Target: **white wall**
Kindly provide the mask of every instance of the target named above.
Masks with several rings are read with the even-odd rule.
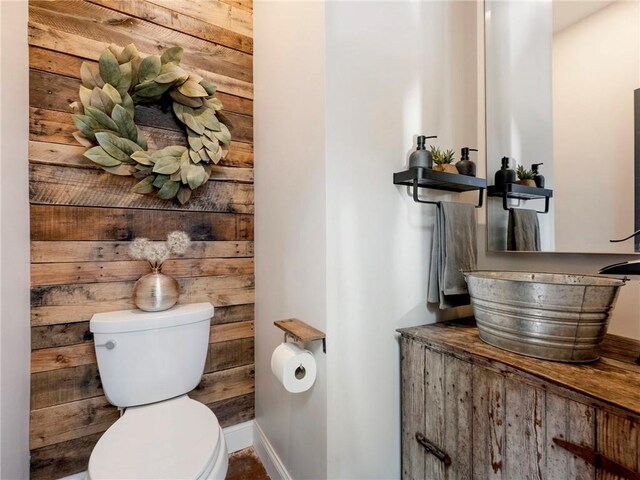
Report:
[[[326,273],[325,269],[326,229],[325,215],[324,6],[322,2],[259,2],[254,3],[254,56],[255,182],[256,338],[256,420],[292,476],[297,479],[326,479],[326,390],[327,374],[324,355],[319,344],[311,346],[318,361],[318,377],[312,391],[297,395],[288,394],[270,372],[270,358],[273,350],[283,339],[282,332],[272,325],[274,320],[297,317],[321,330],[326,331]]]
[[[634,231],[634,146],[634,90],[640,87],[640,2],[618,1],[556,33],[553,38],[553,121],[554,141],[553,164],[555,173],[556,247],[558,251],[634,253],[634,241],[611,244],[608,239],[625,237]],[[590,224],[593,228],[585,229]]]
[[[0,476],[3,480],[28,479],[29,358],[30,354],[29,327],[29,226],[28,189],[28,58],[27,35],[27,1],[0,1],[0,112]]]
[[[255,9],[256,221],[257,328],[257,420],[294,478],[400,478],[400,418],[399,351],[396,328],[432,322],[440,315],[426,306],[426,286],[434,207],[415,204],[405,189],[392,185],[392,172],[404,169],[418,133],[439,134],[438,144],[452,149],[476,145],[475,10],[474,3],[356,2],[258,2]],[[320,379],[310,394],[286,395],[268,370],[269,356],[282,337],[271,325],[273,320],[296,315],[328,333],[326,357],[316,349]],[[391,35],[383,34],[391,25],[403,25]],[[431,192],[432,198],[445,199],[451,195]],[[317,445],[323,434],[327,436],[324,449]],[[474,203],[475,194],[466,197]]]
[[[529,170],[532,163],[546,163],[540,168],[546,179],[547,188],[554,188],[554,177],[550,162],[553,152],[551,67],[552,63],[552,5],[550,1],[514,1],[490,0],[486,2],[487,88],[487,130],[488,138],[487,151],[489,184],[493,184],[495,171],[500,169],[502,156],[510,157]],[[506,250],[508,212],[503,209],[502,200],[492,197],[488,201],[490,217],[489,245],[494,250]],[[555,202],[552,200],[548,214],[539,215],[542,251],[553,251],[555,247],[554,216]],[[517,201],[512,201],[514,207],[541,210],[544,206],[544,200],[537,200],[518,205]],[[516,169],[512,162],[511,168]]]
[[[400,379],[397,328],[434,322],[437,313],[426,307],[427,276],[435,206],[415,204],[405,188],[392,185],[392,172],[404,170],[416,134],[438,134],[438,145],[459,151],[462,146],[476,147],[475,4],[462,2],[330,2],[326,3],[327,29],[327,193],[328,399],[328,479],[391,479],[400,477]],[[445,195],[425,191],[430,198],[445,199]],[[476,201],[476,196],[471,194],[467,201]]]

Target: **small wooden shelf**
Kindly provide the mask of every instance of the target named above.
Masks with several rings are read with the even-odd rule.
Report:
[[[304,322],[298,319],[286,319],[282,320],[274,321],[274,325],[285,332],[285,339],[287,335],[291,337],[295,340],[303,343],[313,341],[322,340],[323,344],[323,350],[326,354],[326,334],[323,332],[318,330]]]
[[[553,196],[553,190],[510,183],[507,184],[487,186],[487,197],[503,197],[503,210],[509,210],[506,199],[530,200],[541,199],[545,199],[545,210],[537,213],[548,213],[550,200]]]
[[[413,197],[416,202],[423,203],[437,204],[439,202],[420,200],[418,197],[418,188],[427,188],[458,193],[470,191],[479,191],[479,200],[476,208],[481,208],[483,201],[483,192],[486,188],[486,179],[482,178],[445,172],[440,172],[427,168],[415,167],[404,171],[394,173],[394,184],[413,187]]]

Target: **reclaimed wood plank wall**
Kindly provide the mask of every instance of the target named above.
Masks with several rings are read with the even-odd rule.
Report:
[[[216,308],[210,336],[209,354],[202,383],[190,396],[212,407],[224,427],[245,421],[254,416],[254,282],[253,237],[252,0],[93,0],[89,1],[30,1],[29,21],[30,67],[30,162],[32,294],[31,298],[32,356],[30,449],[32,479],[56,479],[85,469],[91,450],[101,435],[118,417],[118,411],[108,403],[102,391],[88,322],[93,313],[133,307],[130,298],[133,282],[148,270],[144,262],[130,260],[126,253],[129,241],[138,236],[162,241],[171,230],[186,230],[196,243],[184,257],[167,262],[164,271],[180,280],[182,303],[210,301]],[[234,125],[232,146],[229,157],[213,168],[213,176],[185,208],[153,197],[128,193],[133,180],[106,174],[82,157],[84,150],[70,134],[75,130],[68,104],[77,99],[81,61],[96,62],[101,52],[111,43],[122,46],[134,42],[142,54],[155,54],[171,46],[184,47],[183,66],[216,83],[226,114]],[[170,114],[150,105],[136,109],[136,122],[145,132],[151,149],[185,142],[183,131]]]

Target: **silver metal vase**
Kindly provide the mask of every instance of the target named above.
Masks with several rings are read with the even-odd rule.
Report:
[[[161,311],[169,309],[178,302],[179,292],[179,286],[177,281],[173,278],[162,273],[160,267],[152,269],[152,272],[142,277],[135,283],[133,291],[133,301],[138,308],[145,311]]]

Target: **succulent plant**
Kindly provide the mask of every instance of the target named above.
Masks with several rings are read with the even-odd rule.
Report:
[[[430,148],[430,152],[432,156],[433,162],[438,165],[449,164],[453,162],[455,156],[455,152],[453,150],[449,150],[443,151],[436,147],[432,145]]]
[[[228,154],[231,138],[229,128],[218,117],[223,105],[215,96],[216,86],[195,74],[189,73],[179,66],[183,51],[182,47],[171,47],[161,54],[142,57],[133,43],[122,49],[113,44],[101,53],[97,66],[84,62],[81,66],[80,102],[72,102],[73,119],[78,131],[73,133],[74,138],[89,149],[83,155],[111,174],[133,176],[140,180],[131,190],[136,193],[147,194],[156,192],[159,197],[165,199],[177,198],[181,204],[186,203],[195,189],[205,184],[211,175],[211,163],[216,164]],[[167,147],[149,152],[144,134],[134,122],[136,104],[158,102],[165,95],[170,95],[174,114],[185,127],[188,145]]]
[[[534,174],[531,170],[527,170],[523,165],[519,165],[517,168],[516,172],[519,180],[530,180],[534,179]]]

